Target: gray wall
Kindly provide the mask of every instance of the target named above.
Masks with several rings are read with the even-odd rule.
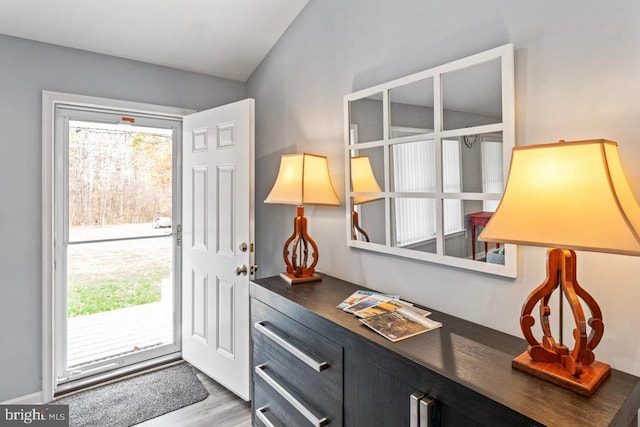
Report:
[[[623,165],[636,195],[640,199],[640,152],[638,119],[640,115],[640,3],[635,0],[570,0],[562,1],[488,0],[480,2],[472,0],[311,0],[246,84],[249,96],[256,98],[257,172],[256,193],[257,260],[262,277],[276,274],[284,268],[279,249],[291,231],[294,207],[262,203],[275,179],[281,154],[303,151],[327,154],[335,187],[344,201],[343,95],[508,43],[515,43],[517,145],[607,137],[619,142]],[[528,293],[545,278],[545,248],[519,247],[519,277],[514,280],[347,248],[345,207],[308,207],[309,231],[320,247],[319,269],[327,273],[405,298],[519,336],[519,310]],[[634,325],[640,324],[640,314],[636,307],[640,300],[640,258],[583,252],[579,254],[579,281],[601,304],[607,331],[596,352],[597,358],[625,371],[640,375],[640,335]]]
[[[0,197],[0,326],[0,401],[30,394],[41,390],[41,242],[41,98],[43,90],[56,91],[142,102],[201,110],[244,98],[246,94],[245,83],[187,72],[9,37],[0,35]]]

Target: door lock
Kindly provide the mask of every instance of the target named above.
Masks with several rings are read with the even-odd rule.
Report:
[[[246,252],[248,248],[248,246],[246,242],[243,242],[239,247],[239,248],[242,252]]]

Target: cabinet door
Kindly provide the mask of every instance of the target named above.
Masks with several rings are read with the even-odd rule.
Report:
[[[344,354],[344,418],[346,426],[413,427],[427,426],[431,427],[442,426],[471,427],[481,425],[462,412],[446,405],[439,401],[435,392],[424,386],[418,387],[401,378],[394,372],[392,364],[382,368],[359,357],[365,349],[359,348],[356,352],[349,348]],[[434,400],[430,408],[429,423],[424,422],[426,415],[421,413],[423,422],[416,421],[416,413],[412,414],[412,407],[415,403],[415,393],[420,393]],[[421,379],[415,378],[415,383],[422,383]],[[384,366],[385,360],[378,360]]]
[[[417,390],[407,383],[400,380],[395,376],[370,363],[363,361],[355,351],[345,351],[344,360],[344,413],[345,425],[350,426],[410,426],[410,396]]]

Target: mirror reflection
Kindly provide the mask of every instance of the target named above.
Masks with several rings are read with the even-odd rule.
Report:
[[[384,245],[386,241],[385,234],[385,203],[383,198],[374,198],[363,201],[363,199],[359,199],[359,204],[355,197],[351,199],[352,205],[352,232],[351,239],[380,244]]]
[[[405,136],[398,132],[400,130],[404,128],[413,129],[421,129],[423,133],[431,133],[434,127],[434,99],[433,78],[427,78],[397,87],[389,90],[390,112],[390,138],[394,138]]]
[[[476,261],[504,265],[505,261],[504,254],[504,245],[482,242],[478,241],[478,237],[483,228],[490,220],[494,210],[488,211],[484,200],[471,200],[445,199],[443,206],[443,219],[445,223],[445,255],[460,258],[470,259]],[[446,227],[449,221],[450,228]]]
[[[346,185],[349,204],[347,214],[352,226],[347,241],[349,245],[385,253],[513,277],[517,272],[514,246],[478,243],[477,237],[497,207],[505,186],[504,159],[509,158],[514,145],[513,66],[513,45],[507,45],[345,96],[345,146],[351,173]]]
[[[384,214],[384,203],[380,182],[382,182],[384,161],[382,147],[372,149],[356,150],[363,154],[351,157],[350,161],[351,179],[351,190],[354,194],[352,201],[352,240],[384,243],[384,215],[381,222],[375,223],[374,220]],[[381,199],[383,203],[370,204]],[[382,211],[380,212],[380,206],[382,206]],[[375,164],[375,172],[373,164]],[[363,205],[372,204],[369,206]]]
[[[502,132],[496,132],[443,139],[442,144],[443,191],[453,193],[478,193],[501,194],[504,189],[503,152]]]
[[[383,191],[385,179],[384,164],[384,151],[383,147],[374,147],[372,148],[351,150],[351,169],[352,173],[350,182],[351,186],[350,191],[357,192]],[[372,174],[380,190],[371,190],[372,186],[363,187],[361,179],[368,173]],[[359,158],[361,160],[354,160]],[[367,169],[370,168],[370,172]]]
[[[391,145],[391,190],[397,192],[408,192],[431,193],[436,192],[436,166],[437,162],[436,157],[436,146],[434,140],[423,140]]]
[[[502,122],[502,87],[501,64],[500,58],[457,70],[444,73],[441,81],[443,109],[442,113],[444,130],[458,129],[473,126],[493,124]]]
[[[392,198],[393,230],[393,246],[408,249],[435,254],[437,249],[436,238],[437,234],[436,209],[436,200],[432,198],[399,198]]]
[[[349,102],[350,137],[349,138],[351,144],[382,140],[383,138],[383,110],[382,93],[359,99]]]

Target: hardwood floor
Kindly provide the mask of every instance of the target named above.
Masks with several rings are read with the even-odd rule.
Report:
[[[251,410],[250,403],[243,400],[199,371],[197,376],[207,389],[209,393],[208,397],[202,401],[144,422],[137,425],[145,427],[251,427]]]

